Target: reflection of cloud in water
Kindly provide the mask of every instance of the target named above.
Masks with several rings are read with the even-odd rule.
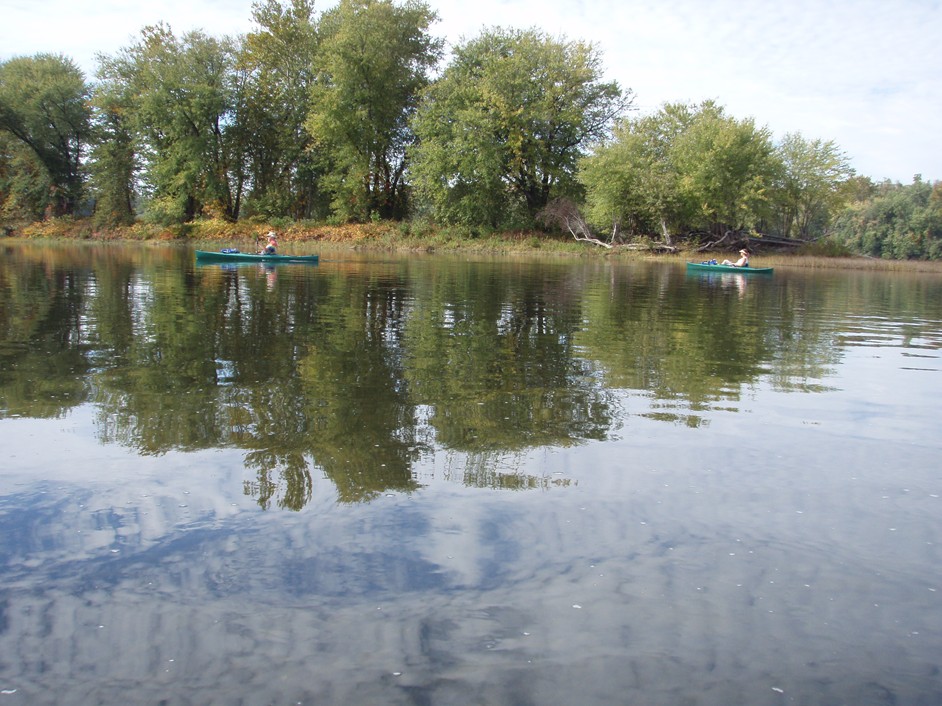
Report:
[[[183,694],[193,702],[444,703],[474,694],[488,703],[605,704],[642,700],[646,703],[762,703],[777,686],[798,697],[875,703],[879,684],[901,702],[932,693],[931,659],[939,650],[938,576],[924,575],[934,549],[919,541],[938,509],[922,489],[932,487],[930,471],[908,474],[908,491],[871,503],[886,487],[887,479],[864,461],[890,455],[873,444],[852,453],[801,450],[748,472],[755,448],[731,449],[719,463],[705,463],[694,448],[667,455],[670,440],[661,440],[619,461],[594,446],[540,456],[548,472],[563,471],[580,482],[562,494],[492,492],[447,482],[429,485],[420,493],[379,498],[372,504],[336,505],[325,479],[316,480],[311,503],[298,513],[243,511],[227,517],[167,518],[167,535],[134,542],[116,556],[91,550],[73,560],[45,553],[42,541],[27,551],[39,564],[8,574],[4,597],[7,628],[0,636],[6,666],[0,677],[30,703],[122,701],[131,682],[141,703]],[[49,537],[68,534],[75,515],[61,512],[75,499],[48,493],[26,526],[49,526]],[[104,483],[96,487],[97,505],[117,489]],[[854,481],[833,462],[839,456],[853,468]],[[155,508],[139,502],[128,520]],[[914,467],[905,456],[895,458],[902,469]]]
[[[0,685],[29,704],[124,702],[130,689],[138,702],[369,703],[461,702],[469,693],[490,704],[761,703],[785,695],[809,703],[933,703],[942,699],[936,669],[942,646],[938,449],[931,386],[911,396],[907,416],[872,402],[920,381],[894,365],[873,376],[873,355],[860,350],[842,362],[846,389],[823,396],[784,394],[757,384],[729,410],[707,410],[710,424],[695,430],[646,418],[637,399],[622,439],[506,455],[424,454],[414,463],[415,492],[382,494],[369,503],[340,503],[333,480],[312,472],[309,499],[298,512],[261,511],[243,494],[244,452],[233,450],[140,457],[85,436],[84,407],[65,420],[6,420],[0,432],[17,465],[0,473],[0,565],[5,569],[0,591]],[[572,481],[549,492],[503,492],[504,483],[469,485],[465,479],[500,476]]]

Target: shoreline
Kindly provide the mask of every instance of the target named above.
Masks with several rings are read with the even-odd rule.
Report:
[[[338,250],[436,254],[479,254],[511,256],[524,255],[625,260],[683,261],[704,259],[708,253],[681,247],[674,253],[663,253],[637,245],[618,245],[608,248],[577,241],[569,235],[526,232],[475,233],[455,228],[440,228],[423,222],[386,222],[335,225],[319,223],[293,222],[289,224],[249,222],[231,223],[213,218],[170,227],[139,223],[130,226],[103,229],[86,220],[53,219],[12,228],[7,226],[1,241],[50,241],[96,243],[155,243],[184,245],[204,249],[208,245],[236,247],[248,253],[272,229],[278,234],[279,249],[285,251],[296,245],[310,252],[319,245]],[[756,265],[800,268],[910,272],[942,274],[942,261],[912,260],[886,260],[863,256],[828,253],[810,243],[806,253],[772,249],[755,253]],[[711,258],[736,251],[732,245],[729,250],[709,250]]]

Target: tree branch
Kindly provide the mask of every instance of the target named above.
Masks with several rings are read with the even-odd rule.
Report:
[[[547,205],[536,217],[545,224],[556,226],[566,230],[573,236],[576,241],[591,243],[611,250],[614,246],[612,242],[606,242],[595,236],[591,228],[584,218],[576,205],[568,199],[556,199]],[[612,237],[613,241],[617,231],[617,225],[613,230]]]

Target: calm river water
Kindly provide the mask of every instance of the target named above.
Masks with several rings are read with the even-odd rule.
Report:
[[[942,704],[942,277],[779,268],[772,277],[688,275],[681,264],[323,254],[320,266],[196,266],[192,251],[166,246],[46,244],[7,241],[0,246],[0,704],[467,704],[520,705]]]

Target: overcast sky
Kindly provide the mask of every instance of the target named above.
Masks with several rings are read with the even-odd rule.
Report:
[[[539,28],[552,35],[594,43],[601,52],[607,76],[634,92],[636,108],[649,113],[668,101],[695,102],[713,98],[737,119],[750,118],[770,129],[777,140],[789,132],[799,132],[807,139],[832,140],[846,152],[858,174],[908,183],[916,173],[930,180],[942,180],[942,0],[601,0],[427,0],[441,19],[431,30],[451,43],[475,36],[485,27]],[[96,52],[112,54],[134,42],[142,27],[162,20],[178,34],[197,28],[215,36],[251,31],[251,0],[164,0],[152,3],[117,0],[0,0],[0,59],[52,51],[70,56],[93,78]],[[319,12],[336,4],[326,0],[314,6]]]

